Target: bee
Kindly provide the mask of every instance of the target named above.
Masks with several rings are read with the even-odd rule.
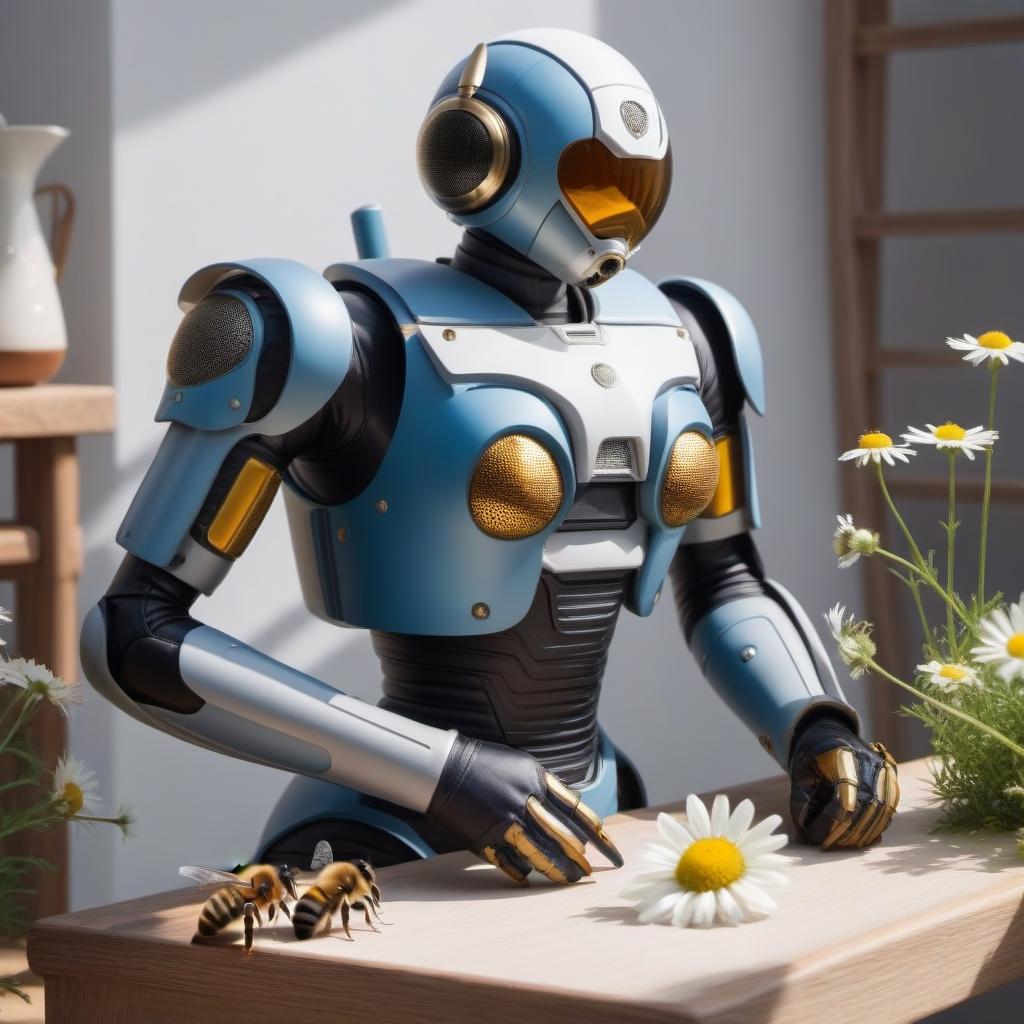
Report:
[[[333,915],[340,909],[342,926],[347,936],[352,938],[349,928],[350,909],[363,909],[366,922],[373,930],[377,931],[371,918],[371,909],[378,920],[382,920],[379,911],[381,895],[372,866],[364,860],[349,862],[334,861],[333,852],[328,842],[320,841],[316,846],[310,870],[319,872],[315,881],[295,906],[292,921],[296,938],[302,940],[310,938],[319,931],[329,932]]]
[[[263,925],[262,909],[266,909],[269,921],[273,921],[279,908],[290,919],[286,898],[297,900],[294,871],[285,864],[274,865],[258,864],[242,868],[233,873],[196,866],[181,866],[178,873],[202,885],[221,885],[201,907],[196,933],[191,941],[197,942],[222,930],[239,917],[243,918],[245,951],[251,952],[253,941],[253,921]]]

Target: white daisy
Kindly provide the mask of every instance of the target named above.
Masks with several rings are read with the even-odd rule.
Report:
[[[872,554],[878,549],[879,535],[875,532],[854,526],[852,515],[837,515],[837,527],[834,533],[833,549],[838,557],[838,566],[843,569],[852,565],[862,556]]]
[[[778,815],[771,815],[751,829],[755,807],[748,798],[740,802],[730,816],[729,799],[721,794],[715,797],[710,814],[701,799],[692,793],[686,800],[687,821],[682,823],[664,812],[657,817],[658,830],[668,845],[650,843],[644,858],[657,869],[638,876],[621,896],[635,902],[641,923],[668,921],[678,927],[709,927],[716,919],[731,926],[771,912],[778,906],[764,887],[789,884],[787,878],[776,869],[790,861],[776,852],[788,843],[787,835],[773,833],[783,819]]]
[[[998,607],[982,620],[979,626],[979,638],[982,642],[971,650],[975,660],[984,664],[991,664],[1004,680],[1010,681],[1024,674],[1024,593],[1021,600],[1008,606],[1006,610]]]
[[[7,684],[21,687],[38,699],[45,699],[55,706],[66,716],[70,716],[73,706],[83,703],[85,698],[82,687],[78,684],[68,682],[61,677],[53,674],[46,666],[38,664],[33,660],[18,657],[7,661],[0,661],[0,685]]]
[[[908,427],[908,432],[902,435],[905,441],[914,444],[933,444],[937,449],[960,450],[973,462],[975,451],[982,451],[992,445],[1000,437],[997,430],[987,430],[980,426],[967,429],[948,421],[941,425],[926,424],[927,430],[923,431],[915,427]]]
[[[931,683],[942,690],[947,692],[952,691],[961,686],[978,686],[982,685],[975,671],[969,666],[957,663],[948,664],[933,660],[925,664],[916,665],[917,673],[927,676]]]
[[[99,801],[94,794],[97,785],[95,773],[85,768],[83,763],[65,753],[59,758],[53,779],[53,798],[58,807],[58,811],[66,817],[71,818],[82,813],[92,813],[97,807]]]
[[[947,345],[953,349],[968,353],[962,358],[976,366],[988,361],[998,362],[1005,366],[1011,358],[1024,363],[1024,343],[1014,341],[1002,331],[987,331],[977,338],[965,333],[963,338],[947,338]]]
[[[839,461],[856,460],[857,467],[864,467],[869,461],[877,464],[884,460],[888,466],[895,466],[895,459],[907,463],[911,455],[915,454],[914,450],[908,446],[895,444],[888,434],[875,430],[859,436],[858,447],[845,452],[839,457]]]

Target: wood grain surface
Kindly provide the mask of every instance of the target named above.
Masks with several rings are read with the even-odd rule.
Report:
[[[639,851],[656,835],[655,810],[618,815],[607,823],[628,862],[621,871],[599,866],[590,879],[568,888],[535,881],[523,889],[469,855],[454,854],[380,871],[387,925],[374,934],[358,918],[351,942],[338,934],[298,943],[285,922],[259,929],[253,955],[245,956],[236,933],[215,945],[190,945],[200,900],[198,890],[177,891],[41,921],[29,941],[30,964],[46,980],[48,1019],[65,1022],[184,1021],[253,1022],[328,1020],[395,1022],[515,1021],[554,1022],[672,1021],[793,1024],[829,1021],[909,1022],[1024,974],[1024,862],[1018,861],[1012,835],[958,836],[932,833],[938,813],[930,804],[927,766],[921,760],[901,767],[902,807],[883,843],[867,851],[828,853],[805,847],[789,847],[795,862],[775,916],[743,926],[702,931],[638,925],[633,910],[617,893],[646,868]],[[784,809],[788,785],[780,778],[734,789],[756,800],[758,816]]]
[[[53,384],[42,384],[33,386],[0,388],[0,441],[34,437],[62,437],[111,432],[115,425],[115,395],[113,387],[97,385]]]

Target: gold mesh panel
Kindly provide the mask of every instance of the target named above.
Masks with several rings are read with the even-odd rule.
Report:
[[[236,559],[243,553],[261,524],[272,503],[281,482],[281,475],[272,467],[255,458],[251,458],[246,461],[223,502],[207,532],[207,539],[212,547],[229,558]]]
[[[510,540],[532,536],[549,525],[560,507],[564,496],[563,479],[554,458],[548,450],[536,440],[526,435],[512,434],[501,438],[489,445],[478,462],[470,483],[469,504],[473,520],[479,528],[492,537]]]
[[[718,482],[719,462],[715,446],[699,431],[684,431],[674,442],[670,455],[661,496],[661,515],[666,524],[671,527],[682,526],[698,516],[704,510],[714,493]]]
[[[174,387],[191,387],[220,377],[241,363],[251,348],[253,337],[253,326],[248,311],[242,301],[234,296],[214,293],[205,298],[188,312],[182,320],[172,342],[167,360],[167,378]]]

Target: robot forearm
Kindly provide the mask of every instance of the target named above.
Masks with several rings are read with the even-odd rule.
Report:
[[[710,684],[783,767],[788,767],[793,737],[812,712],[825,711],[846,721],[855,732],[858,726],[856,712],[847,704],[815,631],[799,605],[783,588],[764,577],[750,535],[743,534],[714,543],[683,545],[673,567],[680,613],[691,649]]]
[[[422,812],[429,805],[456,734],[420,724],[350,697],[191,618],[187,612],[196,591],[156,567],[129,556],[106,597],[91,611],[82,633],[82,661],[92,685],[135,718],[193,743],[259,763],[340,783]]]

